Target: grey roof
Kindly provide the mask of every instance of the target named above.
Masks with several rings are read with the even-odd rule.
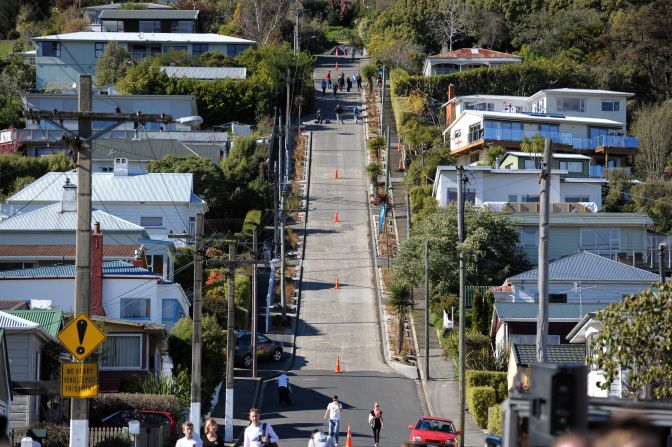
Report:
[[[609,259],[583,250],[583,252],[563,257],[549,263],[549,281],[586,281],[623,282],[656,282],[660,279],[657,274]],[[511,277],[506,280],[507,283],[522,281],[538,280],[538,269],[536,268]]]
[[[112,160],[119,157],[127,158],[130,161],[152,161],[161,159],[167,155],[188,156],[198,155],[200,157],[209,159],[219,165],[220,157],[220,145],[215,143],[197,143],[187,142],[183,143],[179,141],[170,139],[149,139],[143,138],[138,140],[117,139],[99,140],[95,140],[93,144],[92,155],[92,160]]]
[[[77,227],[77,212],[61,212],[62,204],[59,202],[33,210],[24,214],[19,214],[0,222],[0,232],[32,232],[59,231],[74,232]],[[92,229],[95,222],[100,222],[103,232],[144,232],[146,228],[94,208],[91,213]]]
[[[127,19],[150,20],[170,20],[197,20],[200,10],[184,10],[162,9],[133,10],[121,9],[108,9],[102,11],[100,15],[100,20],[122,20]]]
[[[36,37],[31,39],[35,41],[82,42],[174,42],[186,43],[229,44],[255,44],[256,42],[250,40],[210,33],[149,33],[127,32],[93,32],[84,31],[78,32]]]
[[[246,79],[246,67],[188,67],[164,66],[159,68],[170,77],[177,78],[202,79],[205,80],[230,79]]]
[[[550,363],[555,363],[567,365],[581,365],[585,364],[585,345],[581,344],[560,344],[556,345],[547,345],[547,361]],[[528,365],[532,363],[537,363],[536,352],[536,346],[527,344],[514,344],[513,349],[517,365]]]
[[[152,173],[137,175],[119,176],[112,173],[97,173],[92,173],[92,200],[94,204],[102,202],[132,202],[189,203],[192,197],[193,173]],[[77,184],[77,176],[74,171],[64,172],[52,172],[46,174],[7,199],[7,203],[34,202],[58,202],[62,200],[63,185],[68,177],[72,184]]]
[[[645,213],[596,212],[598,213],[550,213],[550,222],[551,226],[573,225],[588,226],[602,226],[606,225],[619,227],[626,226],[645,226],[654,224],[652,219]],[[533,224],[538,225],[539,221],[539,213],[517,213],[511,216],[514,219],[520,224],[527,225]],[[580,179],[587,181],[589,179]]]
[[[82,10],[99,10],[116,9],[121,7],[122,3],[110,3],[106,4],[85,7],[79,8]],[[173,6],[164,5],[153,3],[139,3],[150,9],[173,9]]]
[[[598,311],[606,307],[610,303],[549,303],[548,312],[548,317],[549,321],[574,321],[578,322],[586,313]],[[506,321],[537,321],[539,306],[538,302],[494,302],[494,310],[499,320]]]
[[[0,271],[0,279],[17,279],[21,278],[25,279],[44,278],[70,278],[75,276],[75,265],[54,265],[56,266],[40,267],[20,270]],[[159,277],[156,273],[147,270],[122,261],[103,261],[103,276],[127,275],[138,276],[148,276]]]

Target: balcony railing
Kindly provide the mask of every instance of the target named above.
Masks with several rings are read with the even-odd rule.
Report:
[[[548,138],[555,144],[570,146],[575,150],[593,151],[597,147],[605,147],[631,149],[639,149],[639,138],[630,136],[603,135],[593,138],[582,138],[574,137],[571,133],[557,132],[550,132],[528,131],[507,129],[485,128],[470,132],[469,137],[469,142],[471,143],[481,138],[486,140],[505,141],[522,142],[524,138],[531,138],[538,134],[543,138]]]
[[[631,136],[603,135],[601,135],[595,139],[595,147],[612,147],[616,148],[637,149],[639,148],[639,138]]]
[[[228,139],[228,132],[198,131],[141,131],[118,129],[107,132],[99,138],[108,139],[166,139],[190,142],[225,143]],[[15,129],[1,132],[2,136],[2,141],[11,142],[15,141],[30,142],[57,142],[61,141],[66,132],[59,130],[27,129]],[[101,129],[94,129],[94,131]]]

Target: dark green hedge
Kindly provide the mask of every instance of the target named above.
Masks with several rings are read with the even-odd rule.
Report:
[[[584,67],[574,64],[567,63],[563,64],[545,60],[506,65],[496,68],[485,68],[429,77],[421,76],[400,76],[395,80],[394,91],[398,96],[407,96],[414,91],[420,91],[442,102],[447,100],[448,84],[454,84],[456,89],[456,95],[460,96],[476,94],[487,94],[529,96],[543,89],[556,88],[595,88],[598,84],[593,75]]]
[[[177,420],[180,416],[181,412],[181,408],[178,397],[171,395],[137,394],[131,393],[116,393],[112,394],[101,394],[97,397],[93,399],[90,405],[90,420],[91,426],[97,426],[101,419],[118,411],[133,409],[137,409],[157,411],[169,411]]]
[[[493,387],[487,386],[477,386],[473,387],[467,388],[467,403],[469,411],[476,423],[482,428],[486,428],[488,423],[488,409],[496,404],[496,393]]]
[[[477,371],[471,370],[466,372],[466,386],[468,390],[470,387],[485,386],[491,386],[496,392],[496,402],[503,402],[508,396],[507,372],[485,371]]]

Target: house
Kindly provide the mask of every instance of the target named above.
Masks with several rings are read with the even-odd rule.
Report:
[[[565,178],[577,178],[602,177],[602,172],[595,174],[592,172],[591,158],[580,154],[562,153],[552,153],[552,170],[568,171],[562,176]],[[515,151],[507,151],[503,156],[496,167],[503,169],[517,170],[540,169],[543,159],[543,154]]]
[[[597,311],[611,303],[618,302],[625,296],[650,288],[652,284],[658,281],[659,277],[654,273],[611,260],[586,251],[563,257],[549,263],[548,283],[549,287],[549,343],[558,344],[566,342],[565,338],[586,313]],[[491,336],[495,337],[495,344],[500,350],[514,342],[530,344],[530,337],[535,337],[538,312],[538,270],[536,268],[507,278],[502,286],[493,290],[495,300],[491,330]]]
[[[11,387],[11,377],[7,345],[4,329],[0,328],[0,415],[9,419],[11,410],[11,402],[13,398]]]
[[[122,3],[110,3],[106,4],[83,7],[79,9],[82,13],[91,31],[101,31],[101,27],[100,16],[103,11],[117,9],[122,7]],[[152,10],[156,9],[165,10],[174,9],[170,6],[153,3],[140,3],[144,8]]]
[[[202,31],[199,20],[199,10],[151,9],[140,10],[136,9],[132,10],[122,9],[108,9],[100,11],[99,18],[101,25],[101,31],[106,33],[111,32],[160,33],[199,33]]]
[[[536,344],[532,344],[512,343],[509,354],[509,360],[507,372],[507,389],[510,390],[517,388],[528,389],[530,382],[530,364],[537,363],[536,348]],[[569,344],[547,345],[547,362],[565,365],[585,365],[585,349],[583,345]]]
[[[246,79],[247,71],[247,67],[189,67],[167,66],[163,66],[158,68],[169,77],[179,79],[183,78],[212,81],[217,80],[231,79],[236,80]]]
[[[97,60],[103,53],[107,44],[115,42],[128,51],[132,59],[136,61],[173,50],[184,51],[190,56],[199,56],[209,51],[222,53],[229,56],[234,57],[256,44],[254,41],[214,34],[147,32],[76,32],[32,38],[37,45],[36,68],[36,89],[58,88],[64,91],[74,91],[80,75],[87,74],[95,77]]]
[[[463,166],[485,161],[487,149],[492,146],[502,146],[509,150],[520,150],[523,139],[539,135],[552,141],[554,152],[580,153],[591,157],[593,165],[600,166],[605,176],[608,169],[628,167],[628,157],[634,155],[639,147],[639,139],[627,135],[626,102],[634,94],[615,91],[565,88],[542,90],[529,97],[476,95],[461,97],[454,96],[454,85],[449,87],[449,101],[445,104],[447,128],[443,131],[444,141],[450,144],[451,155]]]
[[[62,318],[62,312],[57,311],[0,311],[0,326],[5,334],[8,356],[10,360],[9,366],[13,382],[38,382],[44,379],[41,376],[42,351],[45,346],[52,343],[58,343],[56,338]],[[29,426],[40,421],[40,401],[41,397],[37,395],[13,393],[9,424],[10,428],[17,428]],[[37,313],[32,319],[24,318],[30,313]],[[42,322],[31,321],[34,318]]]
[[[173,243],[168,235],[185,233],[194,234],[196,214],[205,214],[208,208],[204,200],[193,193],[193,173],[151,173],[130,175],[121,168],[114,172],[92,172],[92,206],[143,228],[151,239]],[[63,184],[67,182],[76,187],[77,179],[75,171],[47,173],[9,198],[3,206],[2,211],[5,215],[10,216],[35,210],[50,204],[59,203],[63,200]]]
[[[425,59],[422,72],[424,76],[432,76],[457,72],[478,68],[495,68],[503,65],[522,62],[523,58],[520,56],[482,48],[463,48],[457,50],[430,56]]]

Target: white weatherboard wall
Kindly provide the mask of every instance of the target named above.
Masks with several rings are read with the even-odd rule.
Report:
[[[652,282],[604,282],[590,281],[582,280],[580,286],[581,292],[571,290],[575,287],[574,281],[557,281],[551,280],[549,283],[549,294],[567,294],[567,303],[608,303],[621,302],[626,295],[637,293],[651,287]],[[533,281],[511,281],[513,288],[513,292],[512,297],[514,302],[537,302],[537,280]]]
[[[39,372],[40,355],[43,343],[33,331],[13,333],[9,331],[5,333],[8,352],[10,373],[12,381],[29,381],[40,380]],[[10,428],[26,427],[39,421],[39,415],[38,404],[39,396],[30,396],[14,394],[11,405],[10,422]]]
[[[563,182],[560,191],[560,202],[565,202],[567,197],[588,196],[588,202],[592,202],[596,204],[598,210],[602,209],[602,183],[595,183],[591,182],[581,183],[575,183]]]

